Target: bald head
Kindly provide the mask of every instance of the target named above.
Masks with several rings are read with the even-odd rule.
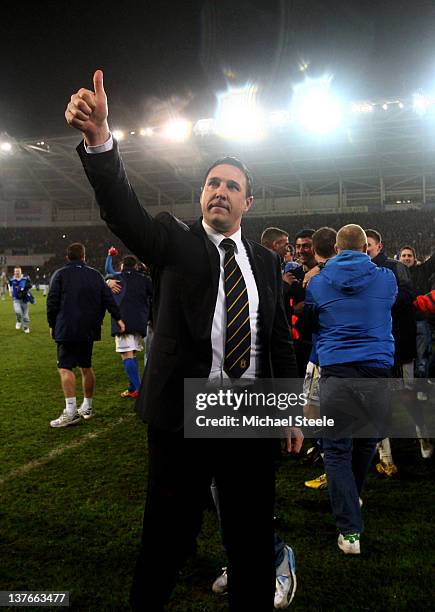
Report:
[[[367,237],[363,229],[359,225],[353,224],[349,224],[344,226],[338,231],[336,239],[336,249],[338,253],[344,250],[350,250],[366,252],[367,248]]]

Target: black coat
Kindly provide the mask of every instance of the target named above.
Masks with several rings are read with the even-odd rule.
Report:
[[[87,175],[94,189],[102,217],[109,227],[138,258],[153,266],[153,315],[154,337],[136,408],[145,421],[162,430],[180,430],[183,424],[183,378],[208,378],[212,362],[211,328],[217,297],[220,269],[219,255],[215,246],[208,238],[199,220],[190,227],[168,213],[162,213],[153,218],[141,206],[127,178],[116,144],[112,151],[95,155],[86,154],[82,142],[78,150]],[[243,238],[256,282],[259,296],[261,358],[260,373],[262,377],[296,377],[297,373],[290,333],[283,309],[280,266],[278,256],[258,244]]]
[[[88,266],[83,261],[68,262],[68,264],[54,273],[50,280],[50,286],[47,298],[47,316],[49,327],[54,330],[54,339],[59,342],[80,341],[93,341],[101,339],[101,327],[106,309],[118,321],[121,317],[119,309],[100,272]]]
[[[133,268],[124,267],[122,272],[108,277],[121,283],[122,287],[121,293],[117,294],[113,294],[114,298],[120,309],[122,319],[125,325],[125,333],[132,334],[138,334],[145,338],[147,331],[147,325],[150,318],[150,310],[152,294],[152,282],[149,277]],[[114,318],[112,316],[112,337],[119,332],[119,328]]]
[[[388,258],[385,253],[381,252],[371,261],[380,267],[385,267],[391,270],[395,275],[398,287],[398,292],[396,300],[391,312],[392,316],[392,331],[395,341],[395,361],[398,365],[410,362],[416,355],[416,325],[415,310],[413,305],[414,295],[414,291],[410,273],[408,268],[402,263],[393,259]]]

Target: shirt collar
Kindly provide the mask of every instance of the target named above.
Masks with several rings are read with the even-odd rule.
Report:
[[[242,242],[241,227],[235,233],[228,237],[225,236],[211,227],[202,219],[202,225],[209,239],[214,243],[216,247],[219,247],[219,244],[226,238],[233,240],[236,245],[235,251],[239,253],[242,248]]]

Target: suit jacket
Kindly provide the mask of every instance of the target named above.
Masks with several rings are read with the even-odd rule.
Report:
[[[175,431],[183,427],[183,378],[208,378],[212,362],[211,331],[219,284],[220,260],[216,246],[208,239],[200,219],[190,227],[167,212],[152,218],[140,204],[127,178],[116,143],[112,151],[91,155],[86,153],[82,142],[77,149],[89,180],[95,191],[102,218],[110,228],[139,259],[153,266],[153,316],[154,338],[135,409],[144,420],[159,429]],[[281,273],[278,256],[256,243],[243,238],[256,282],[259,296],[261,359],[259,376],[266,378],[277,377],[284,378],[297,377],[297,372],[290,332],[285,317],[282,298]]]

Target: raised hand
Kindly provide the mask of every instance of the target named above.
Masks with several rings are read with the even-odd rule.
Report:
[[[94,74],[93,81],[94,91],[82,88],[72,95],[65,112],[65,117],[68,124],[82,132],[88,145],[97,145],[102,144],[108,140],[109,136],[109,129],[107,120],[108,114],[108,110],[107,97],[104,89],[103,80],[103,71],[97,70]]]

